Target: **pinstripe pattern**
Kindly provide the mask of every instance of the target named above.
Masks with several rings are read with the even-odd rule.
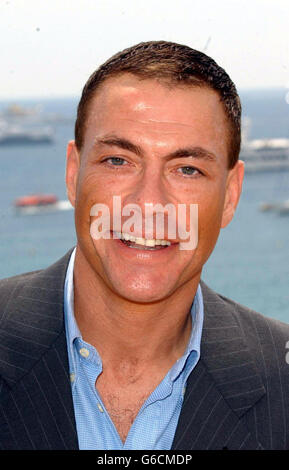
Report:
[[[63,289],[68,259],[70,252],[60,261],[43,272],[31,273],[15,277],[13,281],[14,291],[4,311],[0,325],[0,374],[4,379],[0,403],[0,448],[9,449],[77,449],[78,445],[69,377],[65,333],[63,319]],[[8,286],[8,282],[4,280],[4,285]]]
[[[182,409],[172,448],[177,449],[289,449],[289,366],[285,360],[285,345],[289,338],[289,326],[267,318],[217,294],[201,282],[205,309],[203,333],[201,347],[201,359],[189,377]],[[0,449],[77,449],[78,445],[69,377],[66,343],[63,319],[63,286],[71,250],[59,261],[45,270],[14,277],[0,282]]]

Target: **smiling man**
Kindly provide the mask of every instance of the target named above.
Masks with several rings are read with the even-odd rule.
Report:
[[[202,268],[213,250],[220,232],[232,219],[241,194],[244,166],[239,159],[241,106],[235,87],[225,71],[207,56],[186,46],[160,41],[139,44],[114,56],[93,73],[84,88],[78,109],[74,140],[68,144],[66,181],[69,200],[75,208],[77,246],[52,266],[40,272],[29,273],[0,282],[1,345],[0,445],[5,449],[224,449],[289,449],[288,423],[289,367],[286,361],[286,343],[289,339],[289,326],[267,318],[215,293],[201,281]],[[174,237],[168,231],[169,207],[176,208],[176,224],[180,222],[178,207],[186,207],[186,230],[190,227],[190,206],[198,207],[196,243],[192,249],[181,249],[182,238],[177,230]],[[110,215],[108,237],[94,237],[92,227],[99,217],[91,208],[102,207],[113,213],[115,196],[119,198],[121,209],[117,231]],[[137,207],[143,223],[147,203],[155,208],[153,222],[149,236],[144,223],[135,231],[126,229],[129,212],[122,211],[126,207]],[[163,218],[165,225],[162,238],[158,236],[156,219],[160,207],[164,207]]]

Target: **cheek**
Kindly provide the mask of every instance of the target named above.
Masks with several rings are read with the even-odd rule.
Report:
[[[77,185],[76,201],[76,205],[82,208],[85,213],[90,213],[90,209],[95,203],[99,203],[108,204],[111,197],[111,182],[106,179],[104,183],[103,178],[99,178],[94,172],[89,173],[88,172],[84,173],[80,173]]]
[[[221,224],[223,211],[225,195],[221,190],[206,194],[208,195],[200,202],[198,207],[199,237],[203,236],[209,241],[215,242],[221,227]]]
[[[98,192],[99,192],[98,188],[93,179],[84,173],[80,173],[77,184],[76,200],[75,207],[75,221],[76,231],[79,239],[90,235],[89,234],[91,221],[90,212],[92,207],[99,198]]]
[[[110,214],[112,214],[112,203],[113,199],[112,197],[115,193],[114,187],[106,177],[105,181],[93,172],[84,172],[80,174],[78,181],[75,209],[75,223],[78,240],[88,240],[99,247],[102,241],[95,237],[96,229],[99,225],[93,224],[96,218],[102,219],[104,225],[100,225],[99,229],[102,235],[107,231],[107,227],[112,226]],[[91,211],[93,207],[95,216],[97,212],[97,217],[94,217]],[[100,207],[104,204],[104,210]],[[95,206],[99,204],[99,209]]]

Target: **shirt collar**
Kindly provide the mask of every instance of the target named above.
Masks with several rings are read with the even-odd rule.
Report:
[[[182,371],[186,365],[188,359],[195,351],[194,362],[198,360],[200,356],[200,347],[203,322],[203,314],[204,310],[203,305],[203,298],[200,285],[199,284],[191,307],[192,325],[192,329],[189,341],[185,352],[181,358],[174,364],[169,373],[170,379],[175,380]],[[66,333],[68,348],[69,361],[72,366],[72,368],[75,372],[75,364],[73,348],[73,343],[76,338],[82,339],[81,333],[77,325],[74,315],[74,297],[73,276],[73,272],[76,248],[74,248],[70,258],[65,279],[64,292],[64,309]]]
[[[75,247],[71,255],[66,274],[65,282],[64,287],[64,316],[65,320],[66,336],[68,348],[68,355],[70,367],[71,371],[76,372],[76,362],[74,356],[73,343],[76,338],[81,338],[81,334],[76,322],[74,315],[74,297],[73,274],[74,265],[76,249]]]

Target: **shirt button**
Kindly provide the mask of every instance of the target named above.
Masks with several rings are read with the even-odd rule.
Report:
[[[97,403],[98,409],[101,410],[99,411],[103,413],[104,411],[101,405],[99,404],[101,403]]]
[[[72,384],[75,380],[75,374],[73,373],[70,374],[70,380]]]
[[[79,351],[79,353],[80,353],[82,357],[87,358],[89,355],[89,350],[85,348],[81,348]]]

